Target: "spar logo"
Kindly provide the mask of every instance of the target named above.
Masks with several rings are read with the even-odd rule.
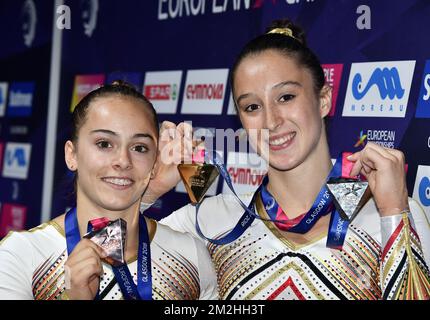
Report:
[[[261,183],[267,172],[267,163],[255,153],[235,152],[229,152],[228,154],[226,167],[231,179],[234,188],[237,194],[247,194],[255,191]],[[223,189],[223,193],[233,193],[224,181]]]
[[[416,115],[417,118],[430,118],[430,60],[427,60],[426,63],[425,67],[421,86],[418,100],[417,104]]]
[[[0,117],[4,116],[6,107],[7,96],[8,88],[8,83],[6,82],[0,82]]]
[[[31,144],[27,143],[7,143],[5,150],[5,156],[3,166],[3,177],[10,178],[23,179],[27,179],[30,162],[31,148]]]
[[[144,94],[148,99],[153,100],[176,100],[177,98],[178,90],[178,86],[175,84],[157,84],[155,85],[149,85],[145,86]]]
[[[158,72],[147,72],[145,75],[144,86],[143,90],[144,94],[152,103],[157,112],[162,113],[173,114],[177,112],[178,98],[182,76],[182,71],[162,71]]]
[[[334,116],[336,108],[336,104],[339,91],[339,87],[342,74],[343,66],[343,64],[323,64],[322,67],[324,71],[325,79],[326,83],[332,88],[332,103],[330,111],[328,115],[329,116]]]
[[[187,74],[184,95],[182,106],[182,113],[187,114],[221,114],[225,95],[228,72],[228,69],[209,69],[207,70],[189,70]]]
[[[419,165],[418,168],[414,187],[413,198],[418,201],[423,207],[425,211],[428,218],[430,218],[430,166]]]
[[[404,117],[406,112],[413,74],[415,65],[415,61],[395,61],[391,62],[352,63],[345,100],[343,112],[343,116],[385,117]]]

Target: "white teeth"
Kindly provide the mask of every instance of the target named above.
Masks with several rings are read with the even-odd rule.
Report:
[[[132,182],[132,181],[128,179],[112,178],[104,178],[103,180],[110,183],[121,186],[127,186],[133,183]]]
[[[288,135],[277,139],[273,140],[270,141],[270,145],[277,146],[281,145],[291,140],[295,135],[295,133],[292,133]]]

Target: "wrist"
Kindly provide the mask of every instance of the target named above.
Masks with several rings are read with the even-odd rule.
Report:
[[[401,215],[405,213],[408,214],[410,213],[410,209],[409,206],[407,206],[402,209],[400,208],[386,208],[382,209],[378,208],[379,213],[381,217],[387,217]]]

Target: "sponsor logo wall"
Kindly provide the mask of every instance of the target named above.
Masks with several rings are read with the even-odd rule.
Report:
[[[41,224],[41,214],[45,156],[46,134],[48,114],[48,102],[50,82],[51,51],[54,8],[54,0],[43,1],[37,0],[20,1],[4,0],[1,5],[0,14],[0,37],[5,43],[0,50],[0,201],[1,205],[0,214],[0,239],[11,230],[17,230],[31,228]]]
[[[374,11],[371,35],[370,31],[353,28],[339,30],[338,20],[347,21],[356,26],[358,1],[345,1],[334,4],[315,1],[195,1],[159,0],[153,1],[132,1],[122,6],[109,6],[99,0],[92,14],[97,22],[91,32],[91,42],[87,31],[77,27],[64,33],[63,44],[68,50],[63,51],[64,70],[61,83],[69,83],[70,87],[62,86],[60,94],[64,104],[73,106],[91,89],[117,78],[111,75],[118,71],[133,70],[142,75],[141,80],[131,80],[152,102],[159,115],[159,121],[191,121],[194,126],[200,128],[238,129],[240,125],[236,116],[229,79],[232,64],[243,44],[264,31],[272,19],[288,16],[307,28],[308,44],[319,55],[327,85],[332,86],[332,107],[329,115],[328,133],[332,158],[336,158],[340,151],[359,151],[368,140],[389,148],[399,148],[405,152],[410,172],[414,173],[418,166],[430,166],[429,153],[416,146],[425,140],[425,148],[430,131],[419,136],[413,129],[418,124],[425,132],[430,126],[426,121],[430,116],[430,44],[422,40],[426,35],[423,28],[422,33],[412,37],[407,29],[400,29],[392,25],[393,17],[411,25],[427,25],[428,14],[418,6],[419,0],[392,6],[388,0],[382,0],[380,6],[390,9],[382,11],[370,4]],[[246,162],[240,162],[245,155],[224,145],[222,152],[238,193],[249,193],[257,187],[267,167],[251,166]],[[180,183],[175,189],[164,196],[154,207],[157,219],[190,202]],[[65,173],[63,156],[59,153],[54,188],[59,190]],[[209,195],[229,191],[223,181],[217,181],[209,191]],[[128,19],[127,33],[102,21],[118,21]],[[64,202],[59,196],[53,203],[53,217],[64,210]],[[66,117],[58,122],[59,136],[69,125]],[[408,177],[408,188],[411,196],[415,189],[415,177]],[[408,46],[401,46],[391,39],[408,39]],[[72,11],[83,11],[78,5],[70,3]],[[113,43],[112,38],[120,39],[120,43]],[[82,56],[82,45],[87,53]],[[103,11],[103,20],[99,14]]]

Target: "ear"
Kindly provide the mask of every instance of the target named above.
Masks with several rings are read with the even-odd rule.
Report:
[[[328,85],[324,85],[320,92],[320,112],[321,118],[325,118],[327,116],[331,109],[332,101],[332,88]]]
[[[78,169],[78,165],[76,157],[76,148],[72,141],[68,140],[65,144],[64,149],[65,157],[65,161],[67,166],[69,170],[74,171],[76,171]]]
[[[151,180],[154,179],[157,174],[159,167],[159,162],[157,161],[156,160],[153,166],[151,171],[150,178]]]

